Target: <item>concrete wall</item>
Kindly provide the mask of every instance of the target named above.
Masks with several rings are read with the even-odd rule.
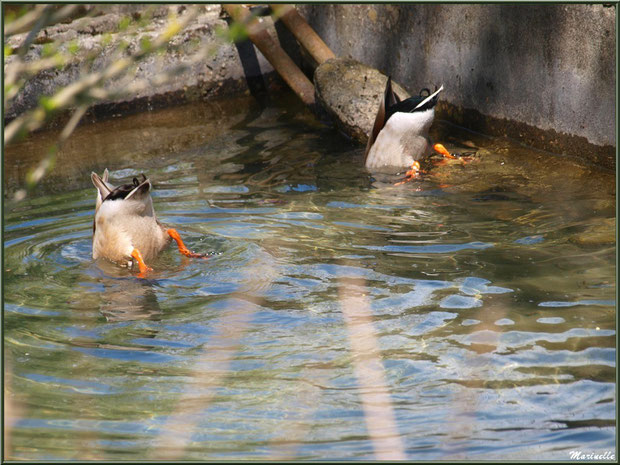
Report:
[[[528,144],[558,152],[582,156],[607,166],[615,166],[616,8],[601,5],[559,4],[493,4],[459,5],[455,4],[347,5],[297,5],[301,13],[338,56],[349,56],[389,74],[413,94],[423,88],[444,84],[445,90],[438,114],[473,129],[520,138]]]
[[[616,9],[598,4],[483,4],[469,5],[447,4],[299,4],[297,8],[338,56],[353,58],[390,75],[412,93],[417,93],[421,88],[444,84],[444,88],[436,116],[487,134],[511,136],[536,147],[586,158],[606,167],[615,168]],[[226,27],[218,5],[205,5],[202,13],[175,42],[188,45],[199,39],[211,42],[216,53],[193,65],[188,73],[177,76],[165,85],[147,87],[135,94],[110,101],[110,111],[122,112],[123,108],[137,110],[158,103],[165,104],[183,99],[207,98],[223,94],[259,90],[268,75],[267,86],[279,85],[272,67],[249,42],[235,45],[223,42],[215,34],[216,27]],[[114,32],[122,15],[143,12],[141,5],[103,5],[102,14],[87,21],[54,26],[39,34],[64,41],[78,40],[81,50],[100,50],[93,67],[103,66],[113,53],[102,45],[104,32]],[[67,67],[40,72],[4,110],[5,119],[10,119],[35,105],[41,95],[51,95],[56,89],[77,79],[82,63],[79,55]],[[135,79],[146,78],[186,60],[183,55],[173,52],[142,61]],[[183,5],[161,6],[156,7],[152,24],[133,39],[136,48],[143,34],[154,34],[161,28],[170,8],[183,14]],[[295,40],[280,24],[275,27],[265,18],[269,31],[280,40],[284,48],[300,59]],[[37,43],[32,46],[26,57],[39,57],[43,46]],[[8,45],[18,47],[26,33],[9,38]]]

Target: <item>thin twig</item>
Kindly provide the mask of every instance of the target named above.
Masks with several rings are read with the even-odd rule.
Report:
[[[65,87],[55,94],[48,102],[49,107],[57,111],[63,110],[74,105],[80,96],[87,97],[90,90],[113,78],[117,77],[125,71],[132,65],[147,54],[158,50],[168,43],[171,38],[186,27],[197,15],[199,9],[193,8],[188,10],[181,21],[174,18],[170,21],[165,31],[157,37],[150,47],[138,51],[129,57],[121,58],[110,63],[104,70],[88,74],[81,79]],[[49,118],[49,113],[43,107],[39,107],[22,115],[9,123],[5,129],[4,141],[5,145],[11,142],[24,130],[31,132],[42,127]]]
[[[27,52],[30,46],[35,39],[41,29],[42,29],[49,24],[52,14],[53,5],[47,5],[41,12],[40,16],[34,24],[32,28],[28,33],[26,37],[21,45],[18,50],[18,55],[21,59]]]
[[[40,18],[45,10],[53,8],[52,5],[39,4],[34,7],[34,9],[21,17],[11,22],[4,27],[4,37],[5,39],[12,35],[24,32],[31,30]],[[58,23],[72,16],[76,10],[81,6],[74,4],[72,5],[67,5],[61,8],[57,12],[52,12],[47,21],[46,26]]]

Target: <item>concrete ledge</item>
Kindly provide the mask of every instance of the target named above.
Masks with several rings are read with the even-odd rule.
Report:
[[[567,155],[580,158],[610,170],[615,170],[616,162],[616,147],[610,145],[600,146],[592,144],[583,136],[561,133],[551,129],[546,130],[521,122],[483,115],[479,111],[460,107],[444,102],[439,102],[436,111],[436,119],[443,119],[463,127],[485,134],[512,138],[526,145],[554,153]]]

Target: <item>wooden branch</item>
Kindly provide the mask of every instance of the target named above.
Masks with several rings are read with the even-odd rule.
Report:
[[[290,87],[307,106],[314,107],[315,103],[314,86],[280,46],[261,25],[257,19],[251,15],[250,11],[245,6],[238,4],[224,4],[222,6],[229,15],[237,22],[246,25],[248,35],[250,39]]]
[[[334,54],[318,35],[298,12],[294,6],[289,4],[269,4],[270,7],[276,19],[280,19],[286,26],[299,42],[317,62],[319,65],[328,59],[335,58]]]

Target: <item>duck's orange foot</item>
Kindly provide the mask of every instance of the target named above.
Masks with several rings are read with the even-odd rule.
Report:
[[[134,248],[131,254],[132,258],[138,263],[139,269],[140,271],[138,275],[139,278],[145,278],[148,271],[152,271],[152,268],[151,268],[146,265],[140,252],[138,249]]]
[[[405,173],[405,178],[401,181],[394,184],[394,186],[402,185],[403,184],[416,178],[420,178],[420,173],[424,172],[421,169],[420,164],[418,161],[414,161],[411,166],[409,170]]]
[[[210,255],[204,254],[194,253],[187,248],[184,244],[178,232],[174,229],[169,229],[166,231],[170,237],[176,241],[179,251],[179,252],[188,257],[193,258],[199,258],[208,259]]]
[[[457,157],[453,156],[442,144],[436,143],[433,147],[434,150],[442,155],[446,158],[451,159],[457,159]]]
[[[448,164],[446,159],[457,160],[463,164],[466,164],[474,160],[475,151],[473,154],[469,151],[467,155],[462,154],[458,156],[453,155],[441,144],[438,143],[433,146],[433,149],[444,157],[440,160],[436,160],[432,162],[436,166]]]

